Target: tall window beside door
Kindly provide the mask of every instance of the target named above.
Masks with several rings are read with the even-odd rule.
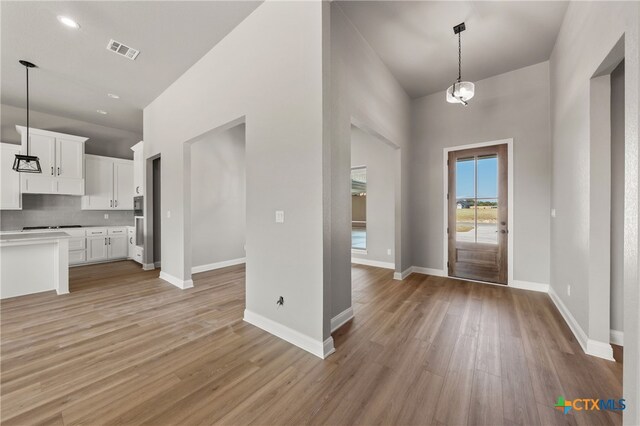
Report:
[[[366,250],[367,233],[366,220],[367,176],[367,172],[366,167],[355,167],[351,169],[351,186],[352,208],[352,249],[359,250]]]

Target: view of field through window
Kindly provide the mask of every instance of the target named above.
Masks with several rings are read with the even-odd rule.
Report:
[[[496,155],[465,158],[456,160],[456,241],[497,244],[498,225],[497,221],[498,197],[498,160]]]

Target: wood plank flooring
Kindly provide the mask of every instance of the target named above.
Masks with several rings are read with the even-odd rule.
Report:
[[[391,271],[358,265],[353,267],[353,304],[355,319],[334,333],[336,353],[323,361],[241,320],[244,307],[244,267],[238,266],[195,275],[193,289],[180,290],[159,279],[157,271],[143,271],[131,261],[71,268],[71,295],[58,296],[50,292],[1,301],[0,417],[3,424],[147,424],[151,425],[230,424],[391,424],[482,425],[621,424],[620,413],[600,411],[563,414],[552,407],[559,396],[571,398],[621,398],[622,365],[585,355],[546,294],[416,274],[403,281],[393,281]]]

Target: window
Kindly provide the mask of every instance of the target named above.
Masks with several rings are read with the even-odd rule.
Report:
[[[477,157],[463,158],[456,161],[456,241],[494,244],[498,243],[497,235],[498,231],[497,217],[498,205],[498,160],[496,155],[487,155]]]
[[[351,185],[352,207],[352,249],[359,250],[366,250],[367,231],[366,230],[366,209],[367,187],[367,182],[366,167],[357,167],[351,169]]]

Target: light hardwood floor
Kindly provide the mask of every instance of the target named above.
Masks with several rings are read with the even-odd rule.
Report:
[[[135,263],[127,261],[71,269],[71,294],[62,296],[46,293],[1,301],[1,417],[3,424],[146,424],[153,425],[218,423],[231,424],[424,424],[478,425],[523,424],[621,424],[621,415],[611,412],[574,412],[564,415],[552,407],[559,395],[568,398],[620,398],[622,365],[584,355],[547,295],[508,288],[415,274],[403,281],[393,281],[391,271],[363,266],[353,266],[353,305],[356,319],[334,333],[336,353],[323,361],[241,320],[244,306],[244,267],[240,266],[194,275],[195,288],[182,291],[160,280],[157,271],[143,272]]]

